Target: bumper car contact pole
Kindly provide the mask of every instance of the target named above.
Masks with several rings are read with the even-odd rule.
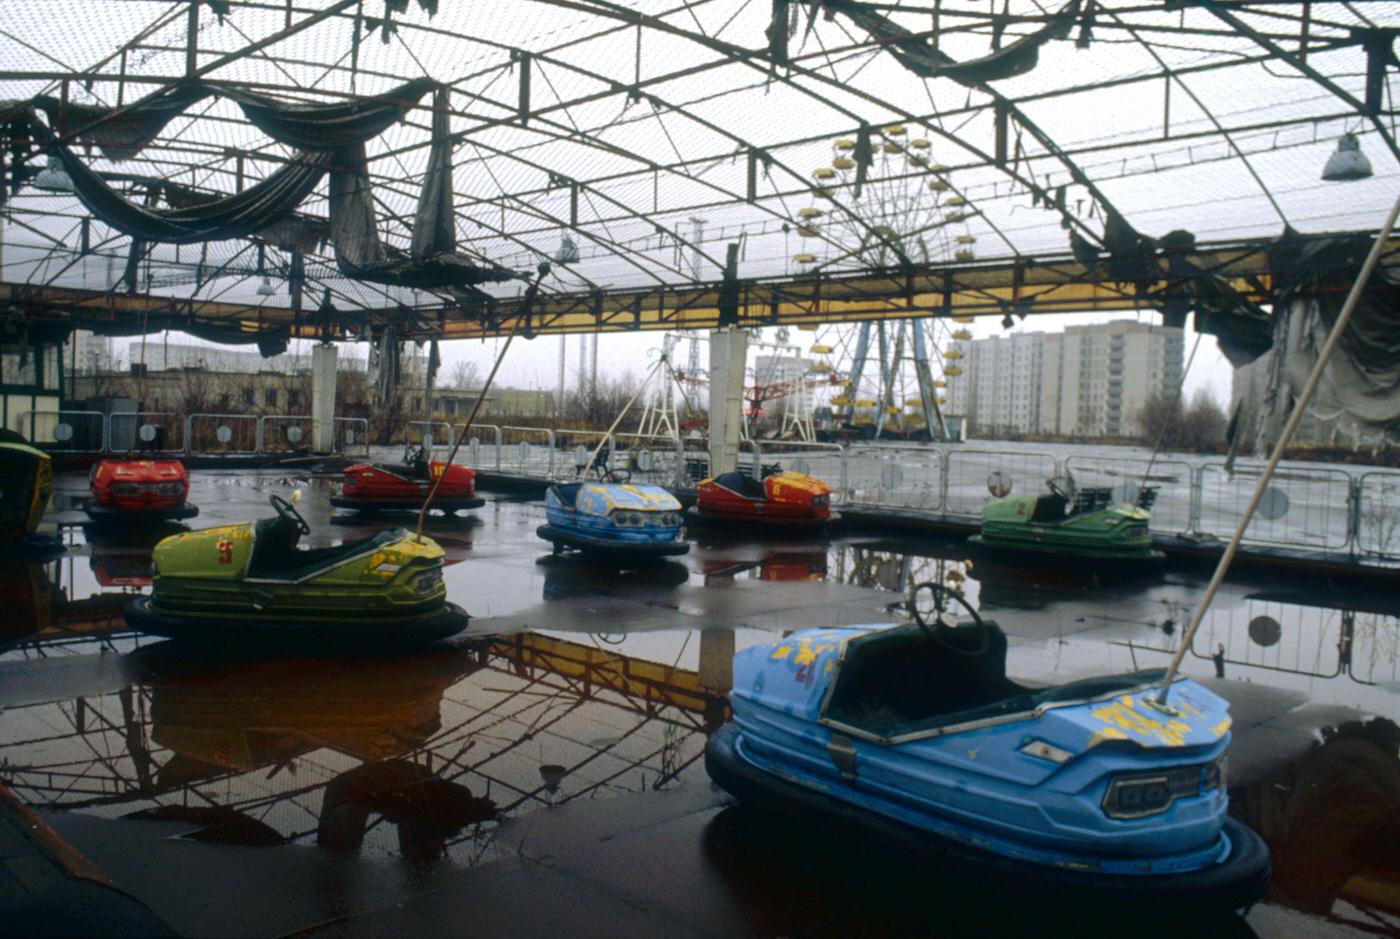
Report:
[[[598,471],[600,478],[604,476],[601,469],[598,469],[596,461],[603,446],[609,439],[622,420],[648,386],[652,378],[660,367],[667,362],[664,354],[657,363],[647,375],[631,398],[623,407],[608,429],[604,433],[591,455],[588,466]]]
[[[1371,277],[1400,213],[1400,196],[1396,198],[1354,282],[1303,389],[1296,402],[1255,487],[1250,500],[1224,552],[1162,680],[1157,702],[1165,707],[1169,689],[1203,619],[1226,575],[1256,509],[1320,382],[1323,373],[1358,303],[1363,289]]]
[[[510,332],[461,430],[458,434],[448,455],[443,473],[436,478],[420,510],[414,537],[421,539],[427,513],[446,474],[446,467],[451,466],[479,411],[512,342],[524,322],[528,322],[535,299],[538,295],[540,282],[551,270],[549,262],[541,262],[537,269],[537,275],[528,288],[520,311],[516,316]]]

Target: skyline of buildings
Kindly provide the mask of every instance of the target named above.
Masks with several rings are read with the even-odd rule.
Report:
[[[954,340],[948,347],[961,374],[947,378],[947,414],[964,416],[971,434],[1036,434],[1098,438],[1139,436],[1141,411],[1154,392],[1174,392],[1182,378],[1184,343],[1183,330],[1130,320],[1116,320],[1103,323],[1068,327],[1062,332],[1025,332],[968,340]]]

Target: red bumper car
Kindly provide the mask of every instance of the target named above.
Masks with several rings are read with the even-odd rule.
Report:
[[[475,494],[475,472],[466,466],[428,459],[418,449],[402,464],[374,463],[357,463],[346,467],[340,491],[329,500],[333,506],[367,513],[386,511],[419,511],[436,481],[441,477],[442,481],[432,502],[432,509],[451,515],[457,511],[481,507],[486,501]]]
[[[189,480],[185,467],[179,460],[102,460],[93,467],[90,474],[90,497],[86,506],[87,514],[96,522],[162,521],[191,518],[198,514],[198,507],[188,504]]]
[[[830,490],[823,482],[804,474],[786,471],[773,474],[760,481],[740,472],[727,473],[704,480],[699,484],[697,501],[687,514],[688,525],[701,526],[761,527],[771,530],[808,530],[825,526],[836,517],[830,509]]]

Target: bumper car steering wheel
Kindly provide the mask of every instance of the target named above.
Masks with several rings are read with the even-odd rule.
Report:
[[[961,592],[931,581],[915,585],[910,594],[907,604],[909,612],[929,637],[962,654],[978,656],[986,651],[990,644],[990,636],[985,623]],[[971,617],[973,625],[983,633],[983,641],[980,648],[970,650],[949,642],[946,636],[959,630],[955,623],[944,620],[944,615],[954,608],[955,604]]]
[[[308,536],[311,528],[304,518],[290,502],[278,495],[274,494],[270,496],[270,502],[280,518],[294,525],[300,536]]]

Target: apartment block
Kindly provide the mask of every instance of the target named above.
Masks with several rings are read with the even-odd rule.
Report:
[[[1140,434],[1139,416],[1148,399],[1157,391],[1173,392],[1182,378],[1184,342],[1181,330],[1131,320],[1069,327],[1062,333],[1026,332],[951,343],[961,354],[961,375],[947,378],[947,412],[967,419],[970,433],[991,436],[1007,434],[1046,434],[1089,437],[1128,437]]]

